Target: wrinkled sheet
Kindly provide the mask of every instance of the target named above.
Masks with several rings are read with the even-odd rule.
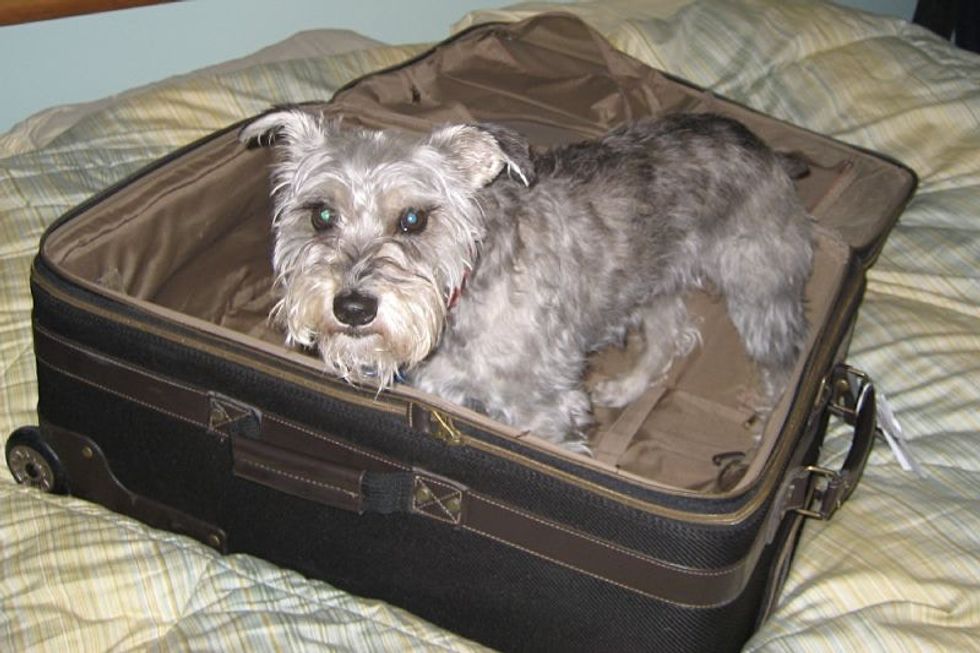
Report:
[[[871,270],[848,361],[872,375],[904,429],[910,452],[925,471],[921,476],[903,470],[887,446],[876,446],[856,494],[830,521],[808,523],[777,609],[746,646],[750,651],[901,650],[974,651],[980,638],[980,416],[980,59],[902,21],[801,0],[659,1],[615,0],[563,5],[536,4],[470,14],[456,28],[488,20],[515,20],[545,9],[572,10],[606,34],[615,46],[645,62],[772,115],[899,159],[919,173],[920,187]],[[189,539],[153,529],[85,502],[17,487],[2,466],[0,486],[0,650],[479,650],[477,646],[381,602],[358,598],[246,555],[222,556]],[[29,267],[43,229],[68,208],[175,148],[274,104],[325,98],[350,79],[419,54],[423,46],[375,46],[348,34],[353,49],[315,46],[338,41],[336,32],[304,34],[302,48],[279,44],[273,54],[165,81],[87,106],[51,108],[0,138],[0,440],[19,425],[35,423],[36,384],[30,334]],[[834,427],[823,450],[822,465],[839,466],[847,450],[847,430]]]

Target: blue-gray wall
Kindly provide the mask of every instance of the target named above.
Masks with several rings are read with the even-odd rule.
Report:
[[[303,30],[326,27],[351,29],[387,43],[431,42],[448,36],[452,24],[470,10],[504,4],[488,0],[192,0],[182,2],[11,26],[0,27],[0,132],[39,110],[59,104],[89,101],[143,84],[247,54]]]
[[[865,11],[882,14],[897,16],[905,19],[911,21],[918,0],[831,0],[837,4],[857,8]]]
[[[60,104],[89,101],[136,86],[244,55],[303,30],[324,27],[347,28],[389,43],[430,42],[447,36],[452,23],[474,8],[509,5],[509,0],[191,0],[183,2],[0,28],[0,132],[41,109]],[[839,4],[911,18],[916,0],[837,0]]]

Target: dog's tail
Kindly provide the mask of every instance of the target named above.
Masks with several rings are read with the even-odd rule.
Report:
[[[782,166],[792,180],[800,179],[807,176],[810,172],[810,165],[808,160],[803,153],[795,152],[776,152],[777,156]]]

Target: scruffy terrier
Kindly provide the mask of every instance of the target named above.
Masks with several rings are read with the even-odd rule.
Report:
[[[355,384],[383,388],[399,379],[576,451],[587,453],[586,434],[592,422],[590,397],[582,384],[587,354],[608,344],[621,343],[627,330],[635,327],[645,340],[645,351],[625,375],[601,382],[590,396],[597,404],[622,406],[636,398],[698,339],[685,307],[684,292],[711,283],[721,294],[749,355],[758,363],[768,397],[775,401],[801,350],[806,330],[802,293],[812,265],[811,221],[798,199],[788,172],[793,166],[737,121],[709,114],[679,114],[620,127],[600,139],[533,154],[523,136],[502,126],[486,124],[449,125],[423,135],[349,128],[293,108],[264,115],[242,129],[242,141],[275,141],[280,159],[274,170],[274,268],[281,299],[274,313],[291,344],[318,349],[328,371]]]

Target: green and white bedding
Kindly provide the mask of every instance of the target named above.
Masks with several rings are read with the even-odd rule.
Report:
[[[544,10],[563,9],[578,14],[632,56],[766,113],[899,159],[919,173],[920,187],[871,271],[849,361],[870,373],[887,396],[922,473],[905,472],[887,446],[876,446],[858,491],[832,521],[809,523],[777,609],[746,647],[752,651],[976,651],[980,640],[980,136],[980,59],[904,22],[804,0],[601,0],[565,5],[531,4],[467,15],[456,28],[490,20],[514,20]],[[12,651],[189,650],[477,650],[481,648],[381,602],[359,598],[245,555],[223,557],[190,539],[155,530],[86,502],[16,487],[5,467],[0,472],[0,649]],[[358,76],[418,54],[425,46],[385,46],[324,30],[304,34],[266,54],[139,89],[88,106],[55,108],[25,121],[0,139],[0,440],[19,425],[35,423],[36,384],[30,330],[29,267],[43,229],[63,212],[154,159],[192,140],[279,103],[328,98],[339,86]],[[846,445],[843,430],[830,433],[822,459],[829,466],[840,465]]]

